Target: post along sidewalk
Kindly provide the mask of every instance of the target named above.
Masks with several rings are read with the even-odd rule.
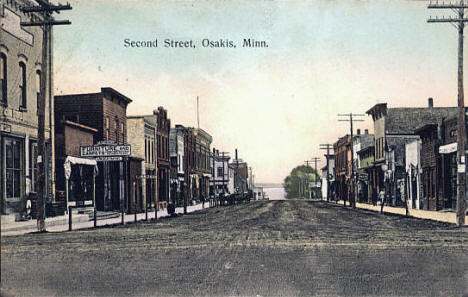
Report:
[[[446,212],[442,211],[432,211],[426,210],[414,209],[408,208],[409,216],[422,219],[427,219],[436,221],[449,223],[456,224],[456,213],[450,211]],[[384,213],[388,213],[406,216],[406,209],[403,207],[395,207],[384,205]],[[371,204],[360,203],[356,203],[356,208],[364,209],[373,211],[380,212],[381,207],[380,205],[374,206]],[[344,204],[343,200],[339,200],[338,202],[339,206]],[[345,204],[350,207],[349,201]],[[334,204],[334,201],[329,203]]]
[[[1,235],[6,236],[19,235],[37,231],[36,220],[31,220],[23,222],[17,222],[9,220],[4,220],[2,217],[1,230]],[[46,230],[49,232],[60,232],[67,231],[69,227],[68,222],[68,215],[46,219]],[[72,213],[72,230],[92,228],[94,227],[94,223],[92,219],[90,220],[89,214],[78,214],[75,212]],[[121,224],[122,220],[121,214],[118,215],[120,216],[111,218],[97,220],[97,226],[114,225]],[[202,203],[191,206],[187,206],[187,212],[190,213],[203,209]],[[125,214],[124,219],[125,223],[135,222],[135,214]],[[166,209],[157,211],[157,217],[161,218],[169,216]],[[137,221],[144,221],[146,218],[146,213],[137,213]],[[148,220],[154,219],[155,215],[154,210],[152,211],[148,211]],[[175,209],[177,214],[183,214],[183,207],[179,207]],[[205,203],[205,208],[209,208],[209,203]]]

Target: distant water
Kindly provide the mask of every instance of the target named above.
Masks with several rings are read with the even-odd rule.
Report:
[[[264,187],[263,190],[268,196],[270,200],[281,200],[285,199],[285,191],[283,187]]]

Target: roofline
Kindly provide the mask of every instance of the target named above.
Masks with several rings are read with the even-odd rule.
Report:
[[[97,133],[98,131],[99,130],[85,125],[68,120],[67,120],[63,122],[65,123],[64,124],[77,127],[82,129],[84,130],[88,130],[92,132]]]
[[[125,100],[127,103],[131,103],[132,101],[131,99],[121,93],[110,87],[102,87],[101,90],[102,93],[107,92],[109,92],[114,94]]]

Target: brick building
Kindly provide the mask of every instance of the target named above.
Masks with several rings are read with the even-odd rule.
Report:
[[[350,196],[349,192],[351,176],[351,166],[352,164],[351,147],[352,144],[350,135],[346,135],[338,139],[338,141],[334,143],[335,159],[335,183],[334,185],[336,198],[346,201],[350,201]]]
[[[45,122],[46,152],[44,157],[46,166],[45,170],[47,185],[45,189],[49,204],[54,201],[53,188],[54,179],[51,139],[53,139],[53,132],[50,128],[50,124],[53,113],[49,107],[53,106],[52,101],[54,96],[50,96],[52,90],[50,78],[41,76],[42,52],[42,41],[43,35],[40,27],[21,27],[20,22],[42,21],[40,13],[24,13],[19,10],[24,5],[37,5],[34,1],[5,0],[1,2],[1,24],[0,58],[0,193],[1,213],[24,213],[26,201],[30,193],[36,193],[35,182],[36,177],[37,137],[38,125],[37,104],[40,93],[40,79],[46,79],[46,101]]]
[[[199,200],[208,199],[209,195],[209,189],[211,174],[210,156],[212,137],[205,131],[199,128],[193,128],[194,133],[195,137],[195,163],[196,183],[198,191],[196,191],[194,199]]]
[[[156,117],[157,123],[156,141],[157,151],[157,167],[158,201],[161,205],[169,203],[170,177],[170,171],[169,148],[169,137],[171,124],[170,120],[167,115],[167,110],[162,107],[158,107],[158,109],[153,111],[153,113]]]
[[[126,111],[128,104],[132,102],[131,99],[111,88],[101,88],[101,92],[84,94],[76,94],[55,96],[55,121],[57,125],[65,121],[70,121],[77,123],[96,129],[97,131],[94,135],[94,145],[106,143],[109,144],[125,144],[127,141],[127,130]],[[98,161],[99,174],[96,179],[96,205],[98,210],[120,210],[124,208],[129,212],[131,203],[130,197],[134,197],[133,187],[133,183],[136,182],[135,176],[141,174],[141,169],[137,169],[141,164],[141,159],[130,158],[124,157],[124,159],[115,161]]]

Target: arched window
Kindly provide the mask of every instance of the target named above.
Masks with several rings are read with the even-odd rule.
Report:
[[[25,66],[24,62],[19,62],[20,72],[21,77],[20,78],[20,85],[19,85],[21,97],[21,102],[20,107],[25,108],[27,107],[27,94],[26,71],[26,64]]]
[[[1,52],[0,59],[0,72],[1,88],[0,93],[1,91],[1,95],[0,99],[3,105],[7,105],[7,58],[5,54]]]

